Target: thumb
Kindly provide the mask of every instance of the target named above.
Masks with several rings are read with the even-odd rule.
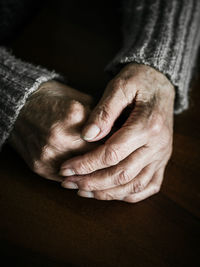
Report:
[[[82,138],[87,141],[91,142],[100,140],[101,139],[107,135],[110,131],[115,121],[119,116],[125,107],[129,104],[124,94],[123,89],[121,86],[116,86],[116,83],[110,82],[107,86],[104,93],[102,97],[97,105],[91,113],[86,125],[83,129],[82,132]]]

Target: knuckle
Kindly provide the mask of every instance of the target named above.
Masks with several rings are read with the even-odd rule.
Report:
[[[43,176],[44,174],[44,167],[43,163],[39,160],[34,160],[32,164],[31,170],[32,168],[33,172],[37,173],[39,175]]]
[[[55,147],[59,146],[59,145],[61,142],[61,127],[56,124],[57,125],[53,125],[50,130],[50,132],[48,138],[48,143],[51,147],[51,145]]]
[[[129,78],[128,75],[126,78],[124,75],[123,79],[121,76],[119,76],[110,81],[109,86],[112,91],[112,94],[119,97],[119,101],[120,101],[125,104],[130,103],[132,103],[131,102],[133,98],[133,94],[130,93],[130,91],[131,90],[127,90],[128,86],[128,82]],[[133,87],[133,83],[130,85]],[[131,91],[133,91],[133,88],[132,89]]]
[[[103,162],[106,166],[117,165],[115,164],[119,163],[120,159],[119,160],[119,155],[117,147],[114,147],[114,145],[109,145],[111,146],[107,146],[105,149],[105,152],[103,160]]]
[[[139,180],[135,181],[133,181],[131,191],[131,193],[138,193],[144,190],[145,189],[145,185]]]
[[[155,115],[154,115],[152,120],[151,123],[150,127],[150,131],[152,135],[158,135],[161,131],[163,127],[163,121],[162,117],[158,114],[157,114]]]
[[[76,100],[71,100],[69,104],[69,111],[68,111],[66,119],[70,122],[71,120],[74,124],[75,123],[82,121],[85,116],[85,112],[84,107],[81,103]]]
[[[83,106],[79,101],[72,99],[74,100],[71,100],[69,104],[69,108],[71,111],[75,111],[78,110],[78,111],[83,108]]]
[[[36,170],[39,170],[41,166],[41,162],[38,160],[34,160],[32,163],[32,170],[36,172],[38,171]]]
[[[117,185],[123,185],[129,182],[130,180],[130,179],[129,175],[127,171],[124,170],[120,172],[119,175],[117,175],[114,181],[114,184]]]
[[[95,194],[94,195],[96,199],[103,200],[113,200],[113,196],[108,192],[101,191],[97,191],[93,193]]]
[[[111,115],[108,110],[108,107],[106,103],[102,104],[102,105],[97,107],[96,112],[95,111],[96,116],[100,122],[106,125],[106,124],[110,123],[111,119]]]
[[[81,174],[85,173],[86,169],[86,168],[85,164],[81,161],[79,159],[79,161],[73,164],[73,170],[74,170],[76,174]]]
[[[89,160],[85,161],[87,160],[79,160],[73,164],[73,168],[76,174],[86,174],[90,172],[92,172],[92,165],[90,161]]]
[[[62,122],[56,122],[58,123],[54,123],[51,127],[46,141],[48,145],[53,147],[57,149],[57,150],[61,150],[61,151],[66,149],[71,146],[72,140],[72,136],[68,134],[67,136],[66,128],[66,124]]]
[[[81,189],[85,191],[93,191],[94,189],[94,188],[90,183],[88,180],[84,179],[81,179],[83,180],[78,183]]]
[[[159,193],[160,190],[160,186],[156,184],[153,186],[153,194],[155,194]]]
[[[53,158],[54,158],[55,155],[54,154],[52,149],[49,145],[45,145],[42,149],[40,156],[40,161],[45,162]]]

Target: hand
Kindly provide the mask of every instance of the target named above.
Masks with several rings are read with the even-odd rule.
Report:
[[[60,165],[64,160],[73,156],[90,150],[96,144],[89,144],[80,137],[81,128],[88,117],[90,109],[89,106],[92,101],[91,97],[68,86],[55,81],[49,81],[41,85],[39,89],[30,96],[22,110],[21,110],[8,141],[19,153],[32,170],[39,175],[51,180],[62,181],[62,177],[58,173]]]
[[[138,64],[130,63],[123,68],[114,79],[109,82],[102,98],[91,114],[86,127],[83,130],[82,134],[87,141],[91,142],[99,140],[108,134],[111,130],[115,121],[126,107],[128,106],[131,110],[127,119],[120,129],[107,139],[105,143],[94,150],[83,155],[71,159],[62,164],[60,174],[64,176],[70,176],[61,185],[67,188],[69,181],[75,183],[79,189],[78,195],[85,197],[92,197],[103,200],[110,200],[115,199],[130,202],[137,202],[157,193],[160,189],[166,165],[170,157],[172,150],[173,122],[173,111],[175,90],[170,82],[163,74],[148,66]]]

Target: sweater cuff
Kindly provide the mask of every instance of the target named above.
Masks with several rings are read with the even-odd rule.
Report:
[[[122,31],[123,37],[123,46],[111,62],[105,67],[104,71],[112,75],[116,75],[125,64],[132,62],[148,65],[163,73],[171,82],[174,86],[176,90],[176,94],[174,112],[179,113],[188,108],[188,93],[193,71],[196,61],[200,38],[199,23],[200,25],[200,1],[196,0],[176,0],[172,1],[164,0],[163,1],[157,0],[129,0],[124,2],[123,11]]]
[[[17,59],[9,52],[3,47],[0,47],[0,149],[4,142],[5,142],[13,128],[15,122],[19,114],[27,99],[34,91],[38,89],[41,84],[50,80],[55,79],[62,81],[65,81],[63,77],[53,71],[49,71],[46,69],[39,66],[35,66],[29,63],[24,62],[19,59]]]

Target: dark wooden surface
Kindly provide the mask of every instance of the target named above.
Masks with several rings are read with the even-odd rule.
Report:
[[[173,154],[166,171],[163,185],[160,193],[142,202],[135,204],[113,201],[109,202],[81,198],[76,195],[76,191],[65,190],[55,182],[48,181],[31,172],[17,153],[6,144],[0,154],[0,217],[1,260],[7,259],[1,266],[9,266],[12,261],[14,266],[77,266],[98,267],[125,266],[145,267],[200,266],[200,152],[200,121],[199,117],[200,89],[200,79],[196,79],[192,89],[190,109],[182,114],[175,117],[174,146]],[[42,10],[13,45],[14,52],[23,59],[55,69],[65,74],[68,78],[70,83],[81,90],[101,92],[105,86],[108,78],[103,71],[104,66],[113,56],[120,46],[119,18],[113,14],[113,9],[110,4],[105,10],[105,2],[91,4],[90,9],[83,2],[78,4],[68,4],[65,9],[50,5]]]

